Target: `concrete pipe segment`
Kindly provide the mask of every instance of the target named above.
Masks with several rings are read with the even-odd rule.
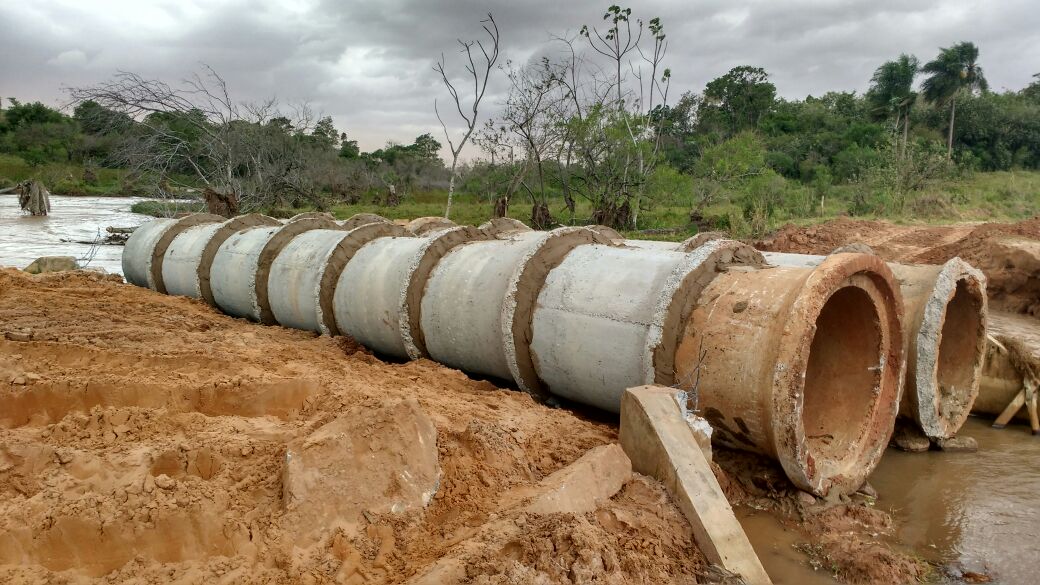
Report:
[[[360,343],[373,350],[392,357],[416,359],[427,356],[420,324],[421,301],[428,277],[442,257],[455,247],[468,241],[490,239],[489,235],[473,227],[452,227],[433,231],[419,237],[387,237],[374,240],[359,250],[343,270],[335,289],[333,303],[336,325],[340,332],[351,336]]]
[[[282,249],[296,236],[315,229],[334,230],[342,229],[334,222],[327,219],[301,219],[281,225],[257,227],[240,231],[228,238],[219,248],[212,266],[210,282],[215,303],[219,308],[229,315],[246,318],[266,324],[274,324],[275,320],[268,299],[268,278],[272,263]]]
[[[430,275],[422,298],[420,327],[429,357],[441,363],[477,374],[515,380],[522,389],[537,393],[541,391],[529,350],[534,305],[548,275],[577,247],[586,244],[610,245],[606,237],[585,228],[571,227],[545,232],[537,231],[515,232],[501,239],[466,242],[444,256]]]
[[[898,283],[890,268],[878,257],[860,254],[837,254],[827,258],[816,267],[775,267],[756,271],[730,270],[721,274],[706,288],[688,320],[675,358],[678,383],[692,395],[698,408],[714,429],[713,439],[723,445],[763,453],[779,460],[789,478],[800,488],[822,496],[833,490],[844,494],[857,490],[878,462],[893,432],[903,380],[902,301]]]
[[[986,348],[987,301],[985,276],[958,257],[941,265],[905,265],[894,263],[888,264],[899,281],[904,303],[904,346],[906,350],[906,378],[900,414],[914,421],[933,441],[953,437],[967,419],[978,394]],[[770,264],[785,266],[817,266],[827,257],[821,256],[765,252],[764,256]]]
[[[274,319],[283,326],[335,335],[339,334],[333,311],[333,294],[343,270],[356,252],[374,239],[391,236],[406,237],[412,236],[402,227],[394,224],[377,222],[364,224],[349,231],[317,229],[300,234],[286,244],[272,262],[268,279],[268,300]]]
[[[222,222],[226,219],[217,215],[200,213],[174,219],[156,219],[145,223],[137,228],[126,242],[122,256],[122,269],[127,282],[163,293],[167,292],[163,282],[163,265],[166,250],[176,237],[184,231],[202,224]]]
[[[572,251],[547,277],[534,309],[530,349],[538,379],[552,394],[617,413],[625,388],[646,384],[674,385],[675,351],[685,319],[702,290],[725,266],[740,264],[762,264],[761,255],[748,246],[733,241],[717,241],[688,255],[680,252],[598,244],[580,246]]]
[[[207,223],[194,226],[178,234],[166,250],[162,267],[163,282],[169,295],[181,295],[204,300],[212,305],[214,301],[210,284],[210,271],[218,249],[228,238],[237,232],[250,227],[280,225],[279,220],[258,214],[251,214],[237,217],[218,223]]]

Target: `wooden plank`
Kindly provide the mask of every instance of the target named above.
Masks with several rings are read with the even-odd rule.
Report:
[[[1037,403],[1037,394],[1036,389],[1033,384],[1027,381],[1025,390],[1026,398],[1026,404],[1029,415],[1032,435],[1040,434],[1040,418],[1038,418]]]
[[[712,470],[710,464],[675,399],[677,390],[661,386],[641,386],[627,389],[622,398],[621,410],[620,441],[635,470],[662,482],[692,526],[695,542],[710,562],[741,576],[748,585],[770,585],[771,581],[735,515]]]
[[[1015,397],[998,417],[992,425],[993,428],[1003,429],[1011,419],[1025,404],[1025,388],[1024,388],[1018,392]]]

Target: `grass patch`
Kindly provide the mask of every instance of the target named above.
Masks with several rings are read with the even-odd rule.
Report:
[[[200,201],[179,201],[157,200],[144,200],[132,204],[130,208],[131,212],[156,217],[172,217],[181,213],[197,213],[206,211],[206,206],[204,202]]]
[[[30,166],[23,158],[11,155],[0,155],[0,188],[6,188],[31,178],[40,179],[52,194],[75,196],[128,196],[141,195],[127,178],[128,174],[124,169],[93,168],[94,178],[87,177],[83,165],[79,164],[51,162],[35,167]]]

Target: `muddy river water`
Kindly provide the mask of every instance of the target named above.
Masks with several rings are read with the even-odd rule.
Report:
[[[879,494],[877,506],[893,514],[896,527],[895,541],[936,564],[993,575],[998,583],[1029,584],[1040,581],[1040,437],[1031,437],[1026,427],[1018,423],[1000,431],[990,428],[988,418],[970,418],[962,433],[978,439],[978,453],[940,453],[909,454],[889,449],[870,481]],[[16,196],[0,195],[0,266],[24,267],[40,256],[68,255],[113,273],[120,273],[121,246],[93,246],[75,241],[92,241],[109,226],[136,226],[149,218],[128,211],[136,198],[52,196],[52,215],[45,217],[28,217],[19,210]],[[785,529],[768,515],[738,509],[748,534],[776,584],[804,585],[835,583],[826,572],[813,571],[793,545],[805,541],[804,536]]]
[[[1019,422],[1001,430],[990,428],[991,418],[972,416],[960,433],[976,438],[979,444],[978,453],[946,453],[935,451],[915,455],[889,448],[870,481],[878,493],[877,507],[890,513],[894,518],[896,546],[906,547],[922,558],[942,566],[991,575],[996,583],[1023,585],[1040,583],[1040,437],[1031,436],[1027,427]],[[835,583],[826,572],[812,571],[794,545],[805,541],[804,536],[786,529],[768,515],[746,510],[738,510],[746,530],[775,584],[794,585]]]
[[[40,256],[72,256],[88,266],[104,268],[108,272],[121,274],[121,246],[94,246],[78,242],[91,242],[106,234],[105,228],[109,226],[128,227],[137,225],[150,218],[130,212],[130,206],[139,198],[121,197],[85,197],[51,196],[52,214],[42,217],[33,217],[25,214],[19,209],[17,195],[0,195],[0,266],[12,266],[23,268]]]

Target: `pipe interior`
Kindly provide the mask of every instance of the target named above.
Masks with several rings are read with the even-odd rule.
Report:
[[[870,422],[881,380],[882,332],[878,313],[870,296],[861,288],[846,286],[833,293],[823,306],[816,320],[816,331],[812,340],[805,378],[802,422],[808,450],[818,468],[842,468],[846,462],[854,460],[858,451],[856,444]]]
[[[971,405],[971,387],[977,362],[980,358],[980,335],[983,328],[981,302],[979,295],[964,279],[958,281],[954,294],[946,308],[937,360],[938,367],[937,382],[939,410],[943,420],[958,420]]]

